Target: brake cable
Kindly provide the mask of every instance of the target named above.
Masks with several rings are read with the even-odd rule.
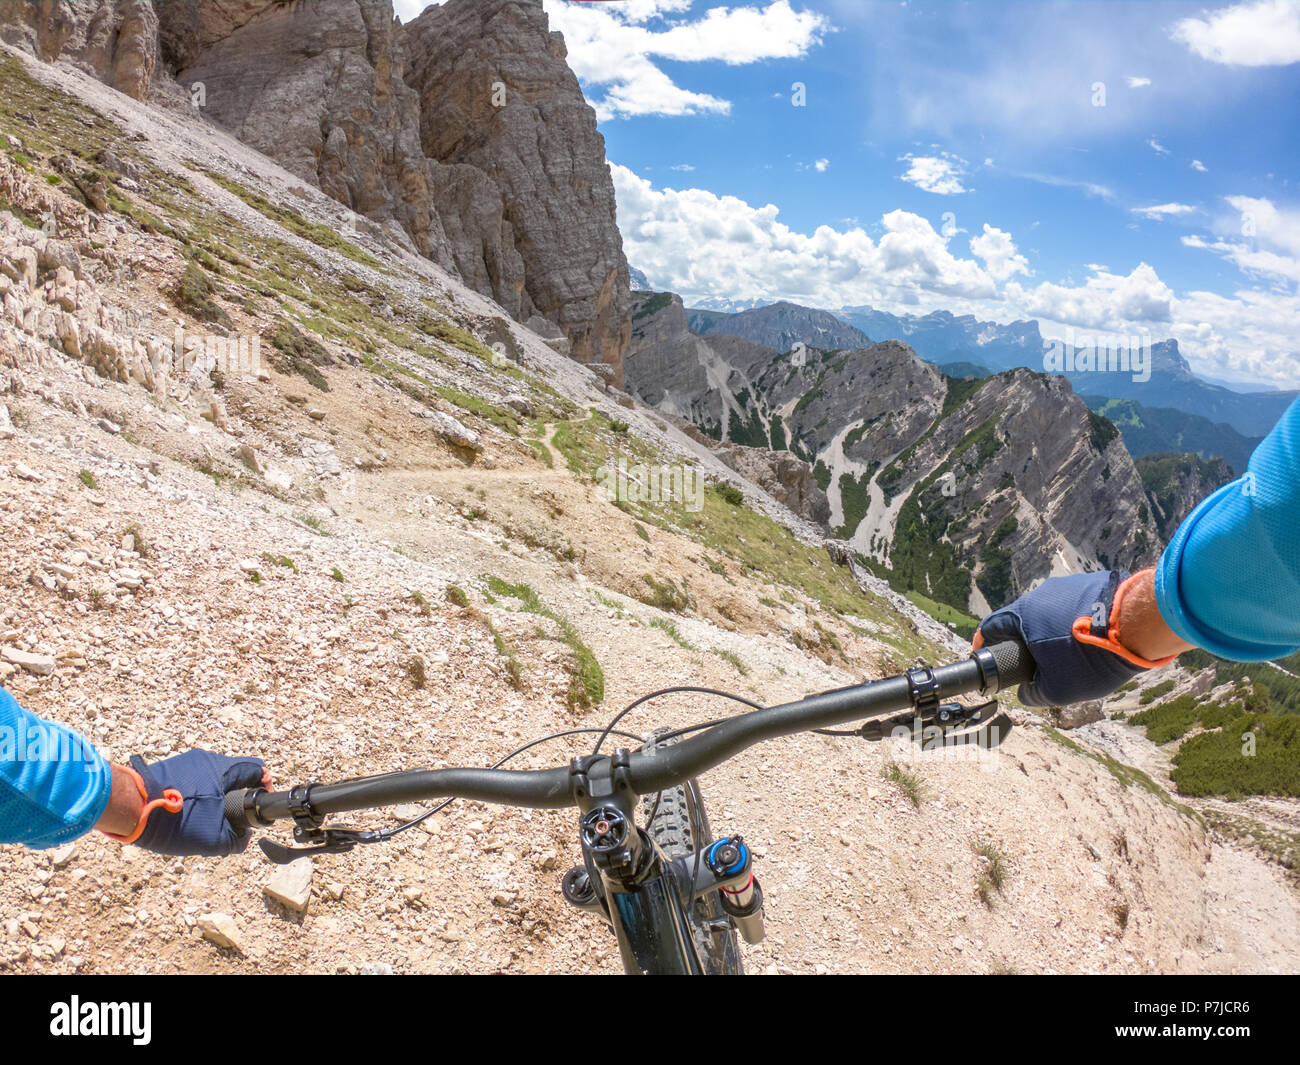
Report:
[[[762,710],[766,707],[742,696],[722,690],[712,688],[693,686],[675,686],[658,690],[639,697],[627,706],[614,717],[599,738],[592,752],[593,756],[598,753],[606,737],[614,730],[614,726],[633,709],[653,699],[667,694],[684,693],[706,694],[732,700],[748,706],[755,710]],[[710,722],[710,726],[719,722]],[[666,736],[660,740],[670,737]]]
[[[259,840],[259,847],[274,863],[284,864],[298,857],[319,853],[332,853],[348,851],[357,843],[376,843],[383,842],[425,821],[458,799],[454,796],[446,799],[414,818],[396,826],[370,830],[318,829],[308,832],[295,828],[295,838],[321,842],[319,846],[294,848],[285,846],[266,839]],[[583,727],[550,734],[533,740],[513,750],[488,768],[495,769],[528,750],[544,743],[571,736],[603,731],[596,727]],[[620,737],[643,742],[643,738],[630,733],[614,730]],[[373,779],[401,775],[395,772],[381,775]],[[601,734],[606,735],[612,731],[606,727]]]

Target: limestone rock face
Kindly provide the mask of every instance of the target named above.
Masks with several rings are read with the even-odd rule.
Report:
[[[158,55],[158,17],[150,0],[25,0],[0,4],[0,40],[22,48],[46,62],[66,60],[127,95],[143,100],[149,93]]]
[[[817,484],[810,464],[787,452],[727,443],[716,449],[717,457],[794,512],[823,527],[829,522],[831,510],[827,496]]]
[[[1221,458],[1203,459],[1195,454],[1173,453],[1157,453],[1140,456],[1135,462],[1151,505],[1151,511],[1161,535],[1166,540],[1171,539],[1178,526],[1204,498],[1234,479],[1232,470]]]
[[[476,221],[481,241],[453,240],[458,270],[477,287],[490,284],[492,296],[521,321],[536,312],[558,324],[570,341],[573,358],[585,363],[605,363],[614,368],[613,382],[621,387],[623,357],[630,338],[628,271],[615,218],[615,194],[595,116],[568,65],[562,35],[549,32],[546,16],[538,0],[453,0],[426,10],[406,28],[409,63],[406,80],[420,95],[420,141],[429,160],[435,200],[442,217]],[[473,167],[481,177],[458,168]]]
[[[615,218],[615,194],[595,116],[567,63],[563,37],[550,31],[540,0],[453,0],[428,8],[406,28],[395,18],[391,0],[171,0],[156,7],[145,0],[35,0],[0,4],[0,37],[47,60],[68,59],[122,91],[143,99],[153,89],[188,95],[200,83],[203,114],[352,210],[409,238],[416,249],[496,301],[519,322],[542,319],[557,325],[571,357],[599,368],[607,381],[620,388],[631,327],[628,271]]]
[[[203,83],[205,114],[295,174],[361,214],[380,223],[396,219],[421,253],[448,267],[453,263],[442,223],[433,207],[426,163],[419,144],[418,98],[402,79],[405,57],[402,31],[387,0],[307,0],[287,5],[261,0],[167,4],[162,9],[162,47],[183,86]]]

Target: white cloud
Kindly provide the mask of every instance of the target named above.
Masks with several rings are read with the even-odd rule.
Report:
[[[1150,147],[1160,155],[1167,155],[1172,154],[1152,136],[1147,142]]]
[[[1126,276],[1097,270],[1082,286],[1065,286],[1044,282],[1032,289],[1025,289],[1017,282],[1008,282],[1004,294],[1008,302],[1024,310],[1028,315],[1087,328],[1122,331],[1135,325],[1153,325],[1170,322],[1174,294],[1149,264],[1141,263]]]
[[[1132,212],[1148,219],[1157,220],[1194,213],[1197,209],[1193,206],[1174,202],[1164,204],[1131,208]]]
[[[1205,172],[1208,170],[1200,160],[1193,159],[1190,165],[1192,169],[1201,172]]]
[[[714,7],[698,18],[678,18],[689,11],[692,0],[633,0],[617,5],[574,4],[545,0],[552,28],[564,33],[570,65],[583,82],[600,119],[650,114],[675,115],[730,112],[730,101],[680,87],[655,63],[655,59],[679,62],[718,62],[740,66],[769,59],[802,57],[832,29],[827,18],[815,12],[794,10],[788,0],[773,0],[764,6]],[[653,19],[666,24],[654,29],[643,24]],[[592,93],[593,86],[603,89],[603,96]]]
[[[1262,275],[1293,282],[1300,282],[1300,260],[1272,251],[1219,239],[1210,241],[1196,235],[1187,235],[1182,238],[1182,243],[1189,247],[1213,251],[1217,253],[1248,275]]]
[[[982,234],[969,240],[970,247],[975,256],[984,261],[985,268],[994,281],[1003,282],[1018,273],[1031,274],[1028,263],[1024,256],[1018,253],[1015,243],[1007,232],[985,223]]]
[[[1238,213],[1242,235],[1255,235],[1260,242],[1300,258],[1300,209],[1277,207],[1271,200],[1238,195],[1225,197],[1227,203]]]
[[[1149,86],[1153,83],[1150,78],[1144,77],[1128,76],[1126,80],[1129,88],[1140,88]]]
[[[1048,336],[1071,328],[1178,338],[1183,352],[1196,369],[1296,387],[1295,322],[1300,320],[1300,301],[1292,287],[1261,292],[1245,289],[1226,295],[1198,291],[1177,295],[1146,262],[1124,272],[1089,263],[1090,276],[1081,284],[1029,283],[1030,267],[1009,233],[985,223],[969,242],[971,258],[954,255],[951,226],[938,233],[928,220],[901,210],[888,212],[869,228],[882,234],[875,240],[851,219],[842,231],[823,225],[811,233],[800,233],[781,223],[776,205],[754,206],[734,196],[720,196],[708,190],[658,188],[626,167],[611,165],[618,200],[618,219],[627,255],[663,288],[680,293],[688,305],[710,296],[767,301],[782,299],[829,308],[868,304],[887,311],[919,313],[941,309],[1001,322],[1037,317]],[[1183,238],[1189,247],[1203,247],[1277,279],[1300,273],[1300,214],[1262,200],[1232,196],[1227,204],[1238,212],[1231,224],[1239,229],[1248,215],[1258,233],[1255,243]]]
[[[1276,66],[1300,62],[1300,6],[1292,0],[1259,0],[1255,2],[1236,4],[1209,14],[1204,18],[1181,19],[1171,30],[1171,36],[1202,58],[1221,64],[1245,66]]]
[[[694,165],[686,163],[672,165],[670,169],[681,172],[693,172],[696,168]]]
[[[1056,187],[1071,188],[1079,190],[1089,196],[1101,199],[1107,202],[1114,202],[1117,198],[1115,192],[1108,186],[1096,183],[1065,178],[1042,173],[1013,171],[1010,176]]]
[[[1300,283],[1300,209],[1279,208],[1271,200],[1242,196],[1229,196],[1224,199],[1235,212],[1218,220],[1218,237],[1210,241],[1198,235],[1183,236],[1182,243],[1186,246],[1215,252],[1248,275],[1270,278],[1275,281]]]
[[[819,172],[824,172],[828,169],[830,164],[828,159],[824,158],[820,158],[814,164],[814,168]]]
[[[898,160],[909,162],[909,169],[899,178],[929,192],[940,195],[953,195],[968,192],[961,180],[965,173],[966,161],[944,152],[941,156],[921,156],[905,155]]]
[[[946,239],[924,218],[896,209],[878,221],[883,233],[876,242],[859,226],[841,232],[825,225],[810,234],[796,232],[780,221],[776,205],[754,206],[734,196],[720,196],[706,190],[659,188],[617,163],[611,167],[617,193],[619,223],[627,256],[665,286],[689,299],[721,294],[734,299],[789,298],[819,305],[875,304],[896,306],[923,293],[942,300],[995,298],[996,277],[975,259],[953,256]],[[980,245],[998,271],[1021,269],[1016,251],[1006,235],[996,230],[986,234]]]

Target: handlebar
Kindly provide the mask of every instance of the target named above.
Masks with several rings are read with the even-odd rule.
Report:
[[[1032,679],[1036,667],[1025,646],[1015,642],[1004,642],[975,651],[968,659],[933,669],[918,668],[902,675],[821,693],[801,700],[754,711],[719,722],[698,735],[655,750],[630,753],[625,777],[636,794],[650,794],[674,787],[709,770],[760,741],[860,719],[883,717],[918,706],[921,700],[938,699],[976,691],[987,695]],[[571,766],[547,770],[453,769],[391,773],[332,784],[314,784],[278,792],[243,788],[226,794],[226,817],[238,832],[287,818],[301,819],[305,809],[314,817],[408,802],[457,798],[524,807],[555,809],[576,805]],[[602,755],[583,767],[594,778],[611,760]]]

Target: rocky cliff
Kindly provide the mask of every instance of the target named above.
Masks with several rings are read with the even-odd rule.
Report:
[[[1204,459],[1195,454],[1173,453],[1155,453],[1138,457],[1135,462],[1143,483],[1157,527],[1162,537],[1168,541],[1183,520],[1201,500],[1234,479],[1234,470],[1220,458]]]
[[[826,495],[817,483],[811,465],[786,451],[777,451],[764,447],[749,447],[737,444],[725,444],[715,448],[715,453],[721,461],[761,488],[795,513],[823,527],[830,519],[830,505]]]
[[[502,257],[482,256],[486,279],[477,277],[481,241],[455,241],[458,269],[490,284],[492,296],[521,322],[536,313],[558,324],[572,343],[572,356],[584,363],[609,363],[621,385],[622,359],[630,338],[628,273],[615,220],[615,195],[596,119],[566,61],[563,36],[548,32],[547,18],[537,0],[460,0],[428,8],[406,28],[410,65],[405,78],[420,96],[420,140],[426,157],[447,165],[434,168],[432,179],[437,205],[444,218],[474,216],[465,205],[496,194],[501,208],[488,219],[490,236],[500,235]],[[523,270],[509,268],[512,252]]]
[[[1111,565],[1131,567],[1152,561],[1162,542],[1136,468],[1113,424],[1089,410],[1064,379],[1018,369],[984,379],[953,380],[896,339],[845,350],[779,351],[740,336],[696,335],[686,323],[701,320],[670,294],[638,294],[627,387],[645,402],[691,419],[714,438],[790,451],[814,466],[814,475],[830,501],[829,525],[898,586],[976,614],[1007,601],[1045,576]],[[799,323],[818,329],[818,322],[778,309],[765,319],[751,312],[748,333],[794,347]]]
[[[409,237],[413,247],[494,300],[520,322],[547,320],[561,329],[574,359],[604,366],[614,384],[622,384],[622,360],[630,335],[628,274],[615,219],[614,192],[595,118],[567,64],[563,38],[550,32],[540,0],[454,0],[429,8],[407,27],[395,20],[391,0],[183,0],[155,6],[141,0],[6,3],[0,11],[0,36],[48,61],[67,59],[138,100],[157,94],[193,98],[201,113],[356,212]]]
[[[47,62],[65,59],[129,96],[143,100],[149,91],[158,55],[158,16],[149,0],[83,0],[79,4],[59,0],[26,0],[0,4],[0,40],[24,49]]]

